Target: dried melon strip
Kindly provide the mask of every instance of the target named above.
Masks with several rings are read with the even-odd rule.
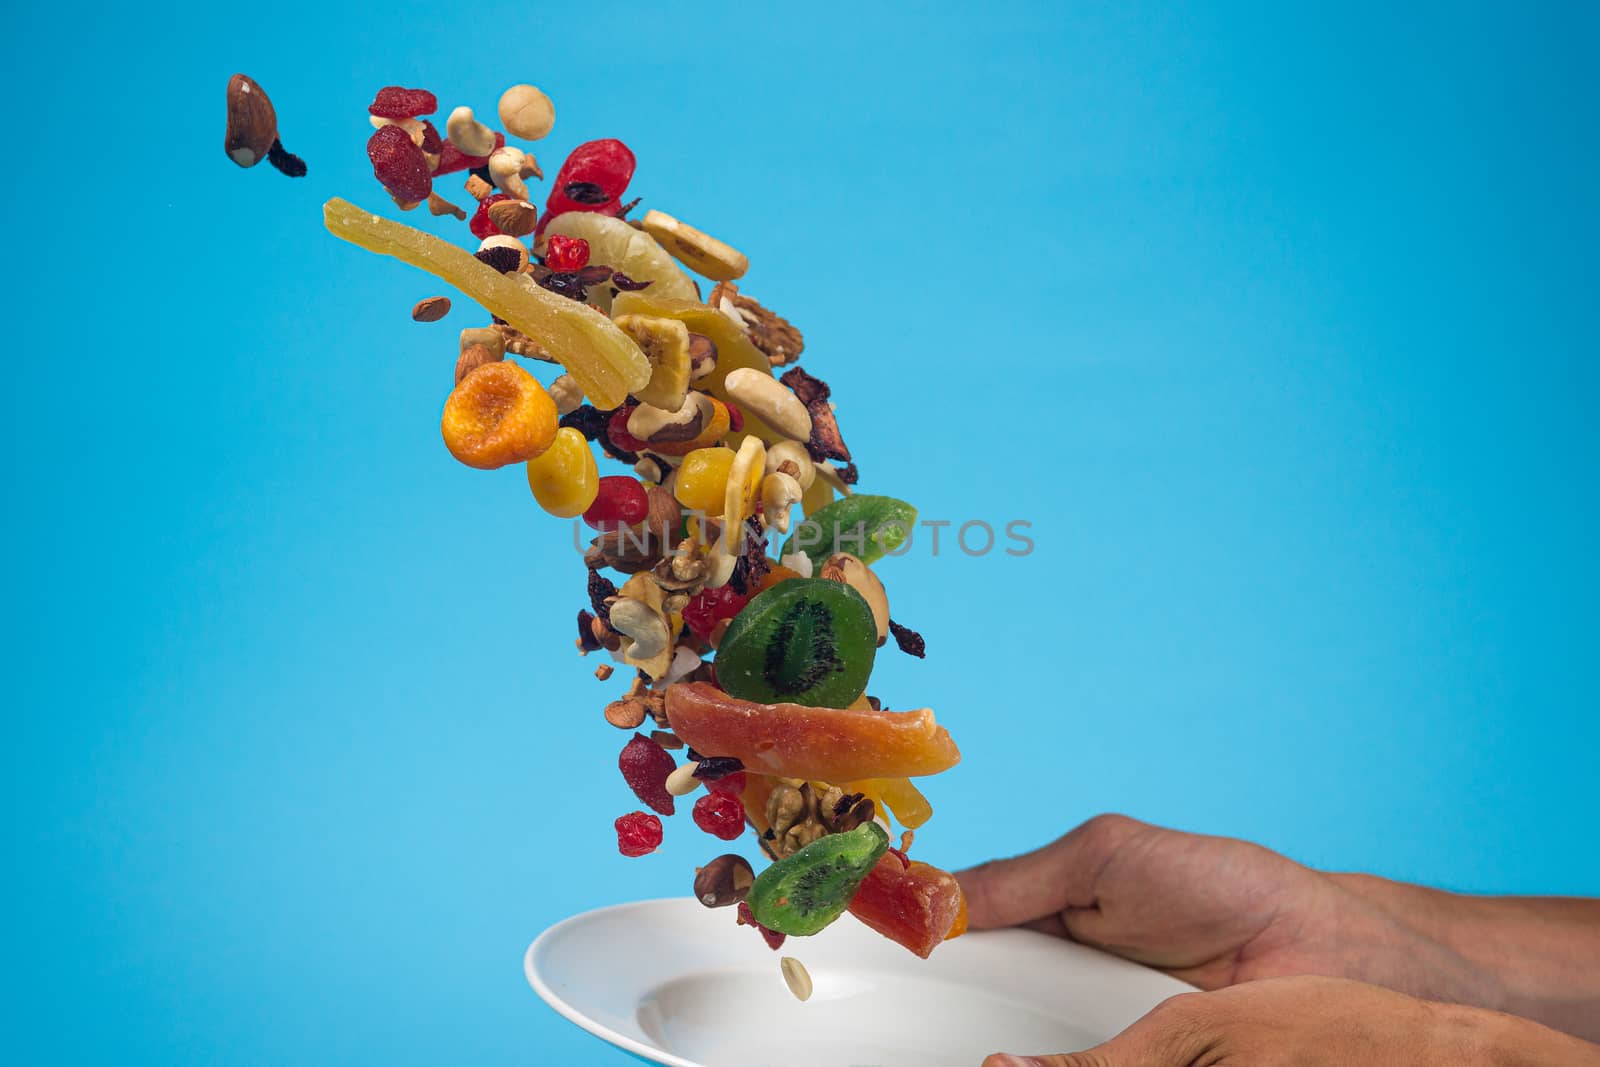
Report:
[[[334,235],[370,251],[394,257],[439,277],[548,350],[563,366],[593,404],[602,410],[620,406],[631,392],[646,386],[652,369],[642,351],[603,314],[577,302],[536,287],[526,287],[485,264],[460,247],[413,228],[370,213],[340,198],[333,198],[324,205],[325,225]]]

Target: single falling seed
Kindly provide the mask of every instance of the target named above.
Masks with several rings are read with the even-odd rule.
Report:
[[[803,1002],[809,999],[813,991],[812,979],[803,964],[795,957],[785,956],[780,959],[781,971],[791,993],[799,1000]]]

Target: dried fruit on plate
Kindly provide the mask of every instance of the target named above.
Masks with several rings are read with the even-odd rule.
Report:
[[[954,875],[925,863],[906,860],[895,853],[882,857],[860,885],[849,905],[850,914],[878,932],[926,959],[942,941],[961,933],[955,927],[965,911],[965,900]]]
[[[749,773],[845,783],[859,779],[911,777],[941,773],[959,763],[960,751],[929,709],[899,712],[807,707],[792,703],[764,704],[736,699],[705,682],[675,684],[666,691],[666,714],[673,733],[701,754],[732,756],[741,760]]]

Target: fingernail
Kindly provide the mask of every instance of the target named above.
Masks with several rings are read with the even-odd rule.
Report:
[[[997,1054],[986,1059],[983,1067],[1036,1067],[1043,1062],[1033,1057],[1023,1057],[1006,1054]]]

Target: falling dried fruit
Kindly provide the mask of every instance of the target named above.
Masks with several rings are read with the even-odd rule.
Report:
[[[532,459],[543,453],[553,441],[558,421],[554,403],[539,382],[515,363],[502,361],[485,363],[464,376],[446,402],[440,428],[449,451],[461,462],[477,469],[492,469]]]

